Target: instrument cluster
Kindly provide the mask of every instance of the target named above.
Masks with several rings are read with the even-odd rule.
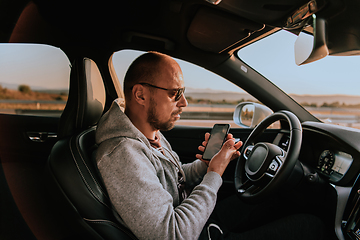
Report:
[[[333,181],[338,181],[343,177],[350,167],[353,161],[353,157],[349,154],[341,151],[325,150],[320,154],[316,168],[319,172],[327,176]]]

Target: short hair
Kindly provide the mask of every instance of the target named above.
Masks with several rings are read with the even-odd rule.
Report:
[[[155,52],[149,52],[140,56],[133,61],[129,67],[126,73],[123,84],[124,94],[127,100],[131,95],[131,88],[136,84],[140,82],[146,82],[151,84],[155,83],[155,78],[164,59],[170,56],[161,53]]]

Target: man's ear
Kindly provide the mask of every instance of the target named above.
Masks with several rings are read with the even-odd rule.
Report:
[[[138,102],[138,104],[142,105],[146,105],[145,104],[146,95],[145,90],[143,86],[139,84],[138,84],[134,86],[132,90],[132,93],[134,100]]]

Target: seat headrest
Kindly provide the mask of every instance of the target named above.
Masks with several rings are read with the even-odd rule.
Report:
[[[68,100],[60,119],[58,135],[60,139],[82,131],[92,126],[96,125],[104,110],[105,102],[105,89],[101,74],[95,62],[88,58],[76,58],[72,65],[70,77],[70,84]]]

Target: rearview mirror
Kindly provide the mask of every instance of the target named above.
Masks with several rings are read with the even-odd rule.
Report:
[[[313,35],[306,33],[303,29],[300,33],[295,43],[295,61],[297,65],[301,65],[309,63],[323,58],[330,54],[326,42],[326,23],[325,19],[317,18],[315,14],[313,14],[312,19]]]
[[[234,122],[238,125],[245,128],[253,128],[257,125],[264,119],[268,116],[272,114],[273,112],[271,109],[263,105],[257,103],[249,102],[244,102],[237,105],[234,112],[233,117]]]

